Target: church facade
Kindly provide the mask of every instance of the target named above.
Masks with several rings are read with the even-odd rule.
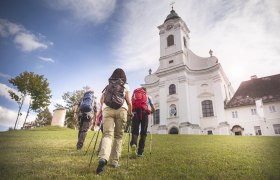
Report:
[[[145,84],[141,85],[147,89],[147,94],[153,98],[156,111],[150,118],[150,125],[149,130],[151,133],[164,134],[168,134],[231,135],[250,135],[280,136],[280,74],[259,78],[252,76],[250,80],[242,82],[236,93],[216,57],[212,55],[211,49],[208,57],[200,57],[190,50],[189,41],[189,35],[190,31],[185,23],[172,8],[171,12],[166,18],[163,24],[158,26],[160,38],[160,51],[159,66],[157,70],[153,73],[149,70],[149,75],[145,77]]]
[[[229,101],[233,95],[234,91],[217,58],[213,56],[210,49],[210,57],[200,57],[191,51],[189,45],[189,35],[190,31],[184,21],[178,16],[176,12],[172,9],[162,25],[158,26],[160,38],[160,49],[159,68],[153,73],[150,71],[148,76],[145,77],[145,82],[142,86],[146,88],[149,95],[153,98],[156,111],[153,118],[153,125],[151,130],[153,133],[166,134],[228,134],[228,125],[225,119],[225,111],[224,107],[225,103]]]

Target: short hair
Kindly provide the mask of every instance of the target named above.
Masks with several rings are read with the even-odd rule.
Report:
[[[122,79],[122,80],[125,84],[127,80],[126,77],[125,72],[120,68],[116,68],[118,69],[115,69],[110,78],[111,79],[120,79],[118,78]]]
[[[147,91],[146,87],[142,87],[142,89],[146,92]]]

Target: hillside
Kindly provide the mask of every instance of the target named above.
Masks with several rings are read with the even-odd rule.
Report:
[[[107,167],[104,173],[100,175],[95,175],[95,171],[97,164],[97,155],[94,156],[92,167],[88,166],[92,150],[93,142],[91,146],[90,152],[84,155],[90,141],[95,132],[89,132],[86,139],[83,151],[76,151],[75,147],[78,132],[70,129],[55,127],[47,127],[37,129],[21,131],[0,132],[0,169],[1,179],[94,179],[98,178],[105,179],[280,179],[280,137],[255,137],[233,136],[205,136],[183,135],[152,135],[152,153],[150,156],[150,135],[147,140],[144,158],[129,159],[129,168],[126,167],[127,157],[127,140],[128,136],[124,136],[123,150],[120,162],[122,166],[118,169]]]

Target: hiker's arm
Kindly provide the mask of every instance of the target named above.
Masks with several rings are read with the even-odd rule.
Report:
[[[104,95],[103,93],[100,99],[100,103],[101,107],[103,107],[104,99]]]
[[[151,104],[151,108],[152,112],[155,112],[156,111],[154,106],[155,105]]]
[[[148,97],[149,105],[150,103],[152,113],[155,112],[155,109],[152,98],[150,96]]]
[[[132,112],[132,106],[130,98],[129,91],[126,91],[125,96],[126,101],[128,106],[128,113],[131,117],[133,115]]]

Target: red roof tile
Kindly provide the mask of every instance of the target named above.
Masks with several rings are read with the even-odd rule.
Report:
[[[271,102],[280,101],[280,74],[276,74],[278,75],[266,76],[268,77],[257,78],[242,82],[238,89],[231,100],[225,105],[225,109],[230,108],[244,106],[249,105],[253,105],[255,104],[255,100],[262,98],[263,102],[264,103]]]

